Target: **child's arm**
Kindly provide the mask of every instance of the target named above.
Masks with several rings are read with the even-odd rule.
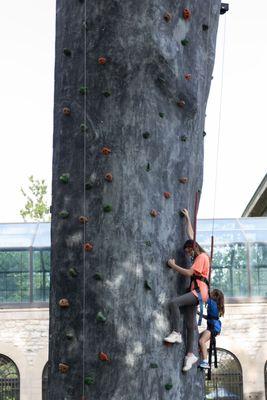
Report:
[[[183,209],[182,212],[185,218],[186,222],[186,226],[187,232],[189,239],[193,240],[194,238],[194,232],[191,222],[188,210],[187,209]]]

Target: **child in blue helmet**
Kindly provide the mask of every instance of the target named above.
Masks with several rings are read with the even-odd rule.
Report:
[[[219,289],[215,289],[210,292],[210,297],[207,302],[207,315],[202,317],[207,319],[207,329],[200,334],[199,342],[200,350],[202,356],[202,360],[199,366],[204,369],[210,368],[208,361],[208,356],[207,347],[206,343],[211,339],[211,335],[216,336],[220,334],[221,330],[221,322],[218,318],[224,315],[224,294]]]

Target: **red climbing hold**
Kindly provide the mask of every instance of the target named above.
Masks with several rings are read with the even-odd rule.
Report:
[[[72,113],[71,112],[70,108],[66,107],[64,107],[63,110],[63,114],[67,116],[68,116]]]
[[[179,177],[179,182],[183,184],[189,183],[188,182],[188,178],[186,177],[181,177],[180,179]]]
[[[107,60],[105,57],[102,56],[98,58],[98,63],[102,65],[106,64]]]
[[[112,182],[113,178],[112,173],[107,173],[105,176],[105,180],[109,182]]]
[[[186,80],[191,80],[191,74],[187,73],[188,74],[184,74],[186,75],[184,76]]]
[[[164,19],[167,23],[168,22],[171,20],[172,16],[169,12],[166,12],[164,15]]]
[[[109,361],[109,358],[107,354],[103,352],[100,352],[99,355],[99,359],[102,361]]]
[[[178,100],[177,103],[178,107],[183,108],[184,108],[185,104],[186,104],[184,100]]]
[[[84,246],[84,250],[88,252],[91,252],[93,249],[93,245],[90,243],[85,243]]]
[[[101,151],[102,151],[102,154],[107,155],[109,155],[111,153],[111,149],[107,147],[103,147]]]
[[[63,298],[59,300],[59,306],[62,308],[68,308],[70,305],[68,299],[64,298]]]
[[[167,200],[168,199],[171,197],[171,193],[169,192],[164,192],[164,196]]]
[[[87,223],[89,220],[89,218],[85,216],[80,216],[79,218],[79,222],[83,224]]]
[[[183,17],[185,20],[189,20],[191,16],[191,13],[189,9],[187,8],[186,7],[183,11]]]
[[[64,363],[59,363],[58,368],[59,368],[59,372],[63,373],[67,373],[68,372],[70,367],[68,367],[70,366]]]
[[[157,213],[159,212],[154,209],[153,208],[150,212],[150,215],[153,217],[157,217],[159,213]]]

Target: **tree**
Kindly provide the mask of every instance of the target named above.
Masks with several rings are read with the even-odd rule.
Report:
[[[27,193],[23,188],[20,189],[22,193],[26,200],[24,208],[20,210],[20,214],[23,218],[25,222],[29,217],[31,221],[50,221],[50,210],[46,200],[47,190],[47,185],[45,180],[34,179],[32,174],[29,178],[29,185]]]
[[[177,275],[166,267],[166,260],[176,254],[178,262],[182,261],[181,248],[185,238],[183,223],[178,211],[186,206],[193,215],[195,194],[202,186],[204,126],[205,112],[214,61],[217,26],[220,12],[220,1],[187,2],[189,9],[185,11],[181,2],[168,2],[161,0],[87,1],[57,0],[57,15],[55,86],[52,224],[52,263],[50,309],[49,399],[145,400],[182,399],[204,399],[203,375],[195,367],[185,376],[181,372],[185,346],[169,348],[163,345],[162,340],[169,330],[167,301],[177,295]],[[183,292],[185,283],[182,279],[178,281],[178,290]]]

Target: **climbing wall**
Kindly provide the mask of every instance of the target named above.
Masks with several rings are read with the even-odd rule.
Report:
[[[185,349],[185,345],[166,347],[162,340],[170,330],[167,301],[184,291],[185,283],[175,272],[166,267],[166,260],[174,256],[179,263],[184,262],[181,250],[185,237],[184,223],[179,211],[186,206],[193,214],[195,194],[201,190],[202,180],[205,111],[214,61],[217,28],[220,12],[220,2],[216,0],[187,1],[155,0],[57,0],[57,25],[55,82],[52,226],[52,250],[49,396],[49,400],[161,400],[165,399],[180,400],[203,399],[203,374],[195,366],[186,374],[181,372]]]

